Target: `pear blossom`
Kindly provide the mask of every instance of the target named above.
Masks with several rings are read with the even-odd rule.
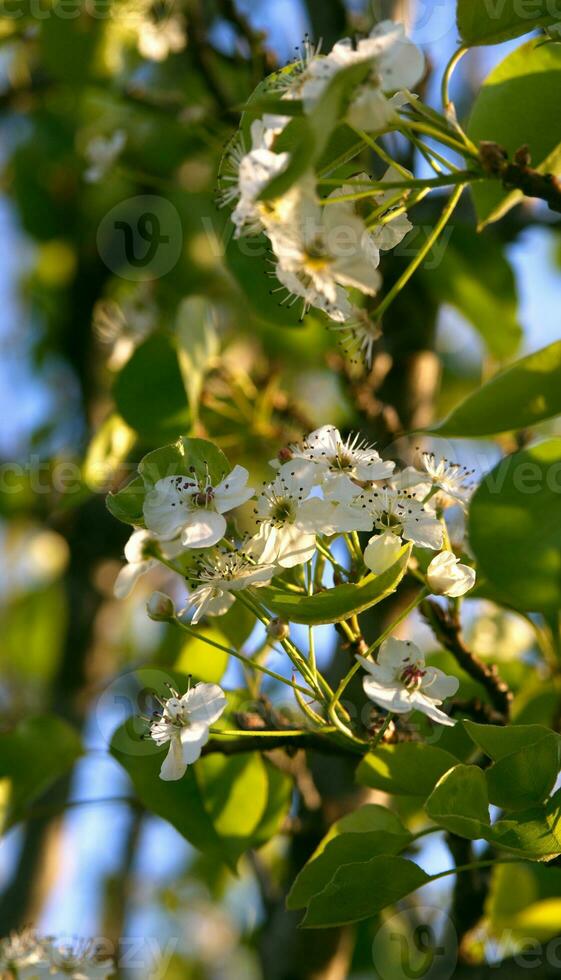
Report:
[[[160,541],[146,529],[136,529],[125,545],[124,552],[127,563],[120,571],[114,584],[113,590],[115,597],[120,599],[128,597],[139,578],[159,565],[159,559],[149,552],[154,550],[155,544],[160,554],[167,559],[171,559],[177,556],[182,550],[181,541],[169,542]]]
[[[210,727],[223,713],[227,703],[224,691],[216,684],[198,683],[181,696],[177,691],[170,689],[172,696],[161,701],[162,710],[150,724],[149,736],[159,747],[169,743],[168,753],[160,769],[160,778],[169,781],[180,779],[185,773],[188,765],[193,763],[200,757],[202,749],[208,740]]]
[[[476,579],[476,573],[474,569],[467,565],[460,563],[458,558],[450,551],[443,551],[432,559],[427,570],[427,580],[432,592],[453,597],[460,597],[474,587]]]
[[[214,487],[207,471],[203,480],[193,471],[190,476],[175,475],[161,478],[147,494],[144,503],[144,516],[147,528],[165,541],[179,537],[184,548],[202,548],[214,545],[224,536],[227,525],[224,514],[248,501],[254,495],[254,489],[247,487],[248,471],[243,467],[237,466]]]
[[[265,217],[270,224],[276,206],[274,202],[258,202],[259,194],[272,179],[284,170],[291,158],[287,152],[275,153],[271,147],[278,130],[267,127],[262,120],[254,120],[250,129],[252,144],[251,150],[245,154],[240,153],[239,146],[229,150],[229,165],[223,176],[226,186],[222,194],[222,203],[238,199],[230,218],[236,228],[235,237],[245,234],[257,234],[263,229]]]
[[[191,623],[196,624],[203,615],[221,616],[234,604],[236,592],[249,587],[258,587],[270,583],[275,570],[273,565],[255,562],[242,553],[232,553],[222,553],[200,563],[197,581],[198,585],[189,595],[189,604],[185,614],[192,608],[195,612],[190,616]]]
[[[301,479],[314,479],[333,495],[346,500],[356,497],[360,490],[357,484],[370,483],[390,479],[396,464],[392,461],[386,461],[381,458],[375,448],[357,435],[350,435],[345,441],[336,427],[332,425],[324,425],[308,435],[301,446],[289,446],[290,460],[283,464],[280,471],[282,475],[292,474]]]
[[[124,130],[116,129],[111,136],[98,135],[89,140],[85,148],[84,153],[89,165],[84,174],[84,179],[90,183],[98,182],[106,175],[122,152],[127,140],[127,136]]]
[[[146,608],[149,618],[155,621],[168,621],[174,617],[175,613],[175,606],[173,601],[170,596],[160,591],[154,591],[151,596],[147,604]]]
[[[371,537],[364,551],[363,557],[365,565],[376,575],[380,575],[393,565],[397,560],[402,546],[402,542],[400,537],[390,531],[385,531],[384,533],[375,535]]]
[[[376,662],[357,655],[357,658],[369,675],[363,678],[363,688],[368,698],[389,712],[403,714],[416,710],[423,712],[433,721],[451,727],[456,723],[451,719],[438,707],[445,699],[454,695],[460,685],[457,678],[447,675],[439,669],[426,665],[424,656],[418,647],[412,642],[389,638],[381,645]]]
[[[387,485],[363,494],[358,497],[354,505],[364,508],[371,516],[374,528],[383,532],[388,531],[419,546],[435,550],[441,550],[443,542],[443,526],[429,503],[423,503],[416,493],[417,487],[406,491]]]
[[[443,457],[437,458],[433,452],[422,452],[422,462],[425,473],[424,480],[428,477],[432,486],[441,491],[445,496],[453,499],[466,506],[473,492],[473,487],[470,481],[474,472],[459,464],[450,462]]]
[[[421,50],[406,37],[403,25],[387,20],[375,26],[368,37],[361,40],[355,46],[349,37],[339,41],[326,56],[312,55],[295,73],[292,80],[288,79],[292,98],[302,98],[306,113],[311,113],[330,82],[340,71],[354,64],[370,61],[371,67],[367,77],[357,89],[347,111],[346,120],[351,126],[372,131],[385,128],[395,119],[397,109],[413,98],[408,90],[416,85],[423,76],[425,64]],[[395,98],[386,98],[391,93],[395,94]]]
[[[103,299],[96,302],[93,313],[93,327],[101,342],[110,346],[111,350],[107,364],[110,370],[117,371],[128,361],[136,348],[155,330],[158,320],[158,310],[148,291],[146,283],[141,283],[131,295],[119,301],[111,299]]]
[[[362,218],[355,210],[352,202],[346,201],[321,204],[314,192],[313,181],[307,179],[294,186],[284,200],[283,214],[272,222],[265,221],[265,228],[272,244],[275,260],[275,275],[287,291],[286,301],[303,300],[303,313],[311,306],[320,308],[336,321],[344,322],[352,318],[355,310],[346,293],[346,287],[353,287],[366,294],[375,295],[382,283],[378,268],[380,253]],[[345,188],[334,190],[325,200],[341,196]]]

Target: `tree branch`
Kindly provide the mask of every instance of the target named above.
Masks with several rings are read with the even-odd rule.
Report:
[[[531,158],[528,146],[523,146],[515,152],[513,160],[509,160],[507,151],[499,144],[489,141],[482,141],[480,145],[480,157],[483,168],[489,176],[498,177],[502,182],[504,187],[510,190],[516,189],[521,191],[525,196],[537,198],[546,202],[551,210],[561,214],[561,178],[551,173],[541,173],[530,166]]]
[[[236,738],[219,737],[211,739],[204,747],[202,751],[203,755],[217,753],[229,756],[258,750],[263,752],[281,749],[293,754],[299,750],[304,749],[311,750],[329,755],[338,755],[346,757],[356,757],[362,755],[359,747],[351,744],[347,746],[339,742],[311,732],[292,736],[288,730],[285,738],[281,733],[273,735],[260,734],[252,738],[250,734]]]

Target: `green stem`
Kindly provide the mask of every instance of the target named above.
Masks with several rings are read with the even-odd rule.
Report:
[[[308,688],[305,688],[288,679],[282,675],[253,660],[237,651],[209,638],[195,629],[195,628],[183,623],[179,620],[175,618],[174,622],[182,629],[199,640],[228,654],[239,660],[246,667],[257,670],[290,687],[307,696],[313,696],[314,692]]]
[[[407,129],[422,133],[453,149],[459,154],[463,156],[468,156],[479,162],[479,156],[477,149],[471,141],[464,143],[445,131],[428,123],[418,121],[413,119],[408,116],[402,116],[402,125],[395,128],[403,133],[407,138],[408,134]]]
[[[468,48],[462,46],[454,53],[447,65],[444,72],[441,85],[441,98],[444,111],[447,110],[451,103],[449,95],[449,88],[452,75],[456,67],[459,62],[467,52]]]
[[[434,881],[442,878],[464,872],[497,865],[497,864],[520,863],[525,863],[529,859],[521,858],[508,858],[495,858],[485,859],[462,865],[440,872],[430,876],[430,880]]]
[[[378,191],[383,190],[401,189],[405,190],[414,189],[430,189],[458,185],[463,188],[467,183],[472,183],[486,179],[483,173],[467,170],[460,170],[454,173],[438,175],[433,178],[412,178],[406,181],[370,181],[367,190],[361,191],[351,194],[344,194],[333,197],[323,198],[319,202],[322,206],[349,201],[361,200],[375,195]],[[366,182],[356,182],[357,186],[364,185]]]
[[[381,318],[395,298],[413,275],[428,254],[448,223],[459,201],[466,184],[462,182],[456,187],[443,210],[440,218],[423,246],[407,268],[378,306],[374,312],[377,319]]]
[[[379,158],[383,160],[388,166],[392,167],[402,174],[405,177],[411,177],[410,172],[398,162],[393,159],[383,148],[379,146],[377,142],[365,132],[354,127],[350,127]]]

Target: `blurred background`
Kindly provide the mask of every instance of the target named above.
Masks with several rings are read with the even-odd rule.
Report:
[[[327,49],[341,36],[367,30],[386,15],[401,19],[428,57],[424,98],[436,105],[441,72],[457,44],[454,0],[376,0],[372,3],[337,0],[89,0],[13,0],[0,23],[0,222],[3,246],[0,268],[0,590],[1,726],[8,729],[26,715],[54,711],[83,731],[87,752],[0,842],[0,921],[3,932],[33,921],[46,934],[108,937],[120,945],[120,976],[223,980],[310,976],[372,976],[372,931],[365,928],[342,970],[297,959],[278,964],[282,938],[274,896],[277,868],[289,844],[281,836],[265,848],[269,881],[250,857],[241,862],[239,877],[194,851],[171,826],[134,806],[126,774],[107,752],[112,732],[134,706],[126,684],[126,672],[147,663],[181,664],[182,642],[145,616],[145,603],[156,582],[143,579],[129,600],[117,602],[111,594],[128,531],[106,512],[103,495],[126,479],[128,464],[192,426],[262,478],[255,463],[303,432],[325,422],[362,430],[385,447],[398,445],[399,433],[437,418],[498,367],[521,352],[536,350],[558,337],[560,239],[546,208],[532,202],[520,206],[477,238],[468,194],[441,253],[434,253],[393,308],[369,373],[350,366],[338,337],[312,316],[300,326],[270,301],[266,279],[246,257],[230,254],[227,215],[214,202],[223,147],[235,130],[243,102],[266,74],[291,59],[307,33]],[[181,352],[189,357],[189,325],[181,302],[201,293],[216,305],[217,326],[197,420],[185,419]],[[156,217],[155,232],[171,242],[146,265],[123,261],[124,241],[113,229],[148,208]],[[484,75],[518,42],[470,51],[454,75],[453,96],[463,117]],[[531,663],[532,641],[519,621],[480,607],[479,652],[495,654],[505,636]],[[443,198],[434,195],[412,214],[416,236],[381,267],[387,285],[395,279],[436,219]],[[465,444],[451,449],[481,472],[495,459],[497,447]],[[450,862],[443,844],[433,837],[418,859],[431,871]],[[391,150],[422,176],[427,165],[395,140]],[[443,884],[419,895],[424,904],[442,905],[450,890]],[[332,632],[324,631],[319,655],[328,663],[336,646]],[[237,671],[224,665],[218,672],[225,687],[239,682]],[[419,641],[428,642],[419,622],[409,627]],[[105,167],[114,139],[119,155]],[[246,640],[248,650],[261,639],[256,632]]]

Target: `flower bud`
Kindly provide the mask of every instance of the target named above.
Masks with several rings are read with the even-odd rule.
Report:
[[[436,594],[446,595],[450,597],[458,597],[463,595],[475,586],[476,576],[475,570],[465,564],[461,564],[454,554],[449,551],[444,551],[434,557],[428,566],[427,579],[430,589]]]
[[[367,567],[373,572],[378,575],[382,573],[392,566],[398,558],[402,545],[402,541],[400,537],[390,531],[387,531],[382,534],[373,536],[369,541],[364,553],[364,561]]]
[[[156,590],[151,596],[147,604],[147,613],[150,619],[157,621],[168,621],[174,617],[175,613],[175,608],[173,600],[167,595]]]
[[[276,640],[285,640],[289,635],[289,624],[280,618],[276,618],[271,620],[267,627],[267,634],[272,638]]]

